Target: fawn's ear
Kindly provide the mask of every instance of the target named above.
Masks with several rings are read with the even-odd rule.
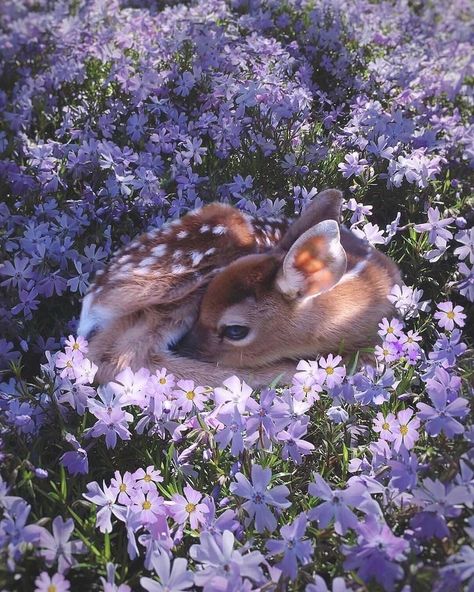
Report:
[[[301,214],[299,218],[292,223],[281,240],[278,246],[287,251],[301,235],[320,222],[327,220],[335,220],[337,223],[340,219],[342,203],[343,199],[341,191],[334,189],[327,189],[318,194],[309,205]]]
[[[286,256],[276,280],[276,286],[278,290],[288,297],[295,299],[313,297],[329,290],[340,280],[346,270],[347,264],[346,253],[340,242],[339,224],[334,220],[324,220],[303,233],[292,246]]]

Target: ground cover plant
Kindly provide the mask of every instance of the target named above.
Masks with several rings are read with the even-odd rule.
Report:
[[[406,1],[334,0],[150,2],[117,0],[4,0],[0,5],[0,429],[0,589],[63,592],[68,590],[231,591],[474,590],[473,507],[472,346],[474,284],[472,66],[473,5],[467,0]],[[81,296],[115,249],[139,234],[210,200],[227,201],[251,213],[296,215],[325,186],[345,191],[345,224],[399,262],[406,283],[390,293],[399,317],[382,321],[375,366],[358,366],[356,358],[344,364],[338,353],[301,362],[290,387],[253,391],[236,376],[212,391],[162,372],[124,371],[110,384],[96,387],[85,340],[75,337]]]

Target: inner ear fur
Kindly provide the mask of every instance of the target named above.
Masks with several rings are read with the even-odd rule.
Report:
[[[299,218],[294,221],[288,229],[278,245],[282,250],[287,251],[301,235],[317,224],[325,220],[334,220],[339,223],[343,198],[342,192],[336,189],[327,189],[318,194],[309,205],[302,213]]]
[[[341,278],[347,269],[347,259],[345,251],[340,242],[339,224],[334,220],[324,220],[303,233],[294,243],[284,259],[276,280],[276,288],[289,298],[303,298],[316,296],[331,289]]]

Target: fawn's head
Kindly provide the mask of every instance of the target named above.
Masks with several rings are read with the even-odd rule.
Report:
[[[194,358],[221,363],[225,366],[243,367],[269,363],[278,359],[308,355],[314,353],[315,326],[324,326],[324,317],[328,314],[335,287],[347,271],[349,257],[354,265],[354,256],[347,254],[342,244],[339,223],[342,195],[337,190],[328,190],[317,196],[300,218],[291,225],[277,247],[267,254],[253,254],[242,257],[229,265],[212,279],[203,297],[198,320],[179,345],[178,351]],[[368,249],[357,242],[355,250],[365,258]],[[337,306],[344,312],[346,294]],[[356,238],[345,230],[349,237],[349,243]]]

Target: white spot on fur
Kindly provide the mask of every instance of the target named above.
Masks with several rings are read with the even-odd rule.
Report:
[[[218,225],[213,228],[212,233],[215,235],[222,235],[226,233],[227,229],[224,225]]]
[[[199,231],[202,235],[210,230],[210,226],[207,224],[203,224],[205,225],[202,225]]]
[[[171,267],[171,271],[172,273],[177,275],[185,273],[187,270],[187,268],[185,266],[181,265],[174,265]]]
[[[151,273],[151,269],[149,267],[145,267],[143,268],[138,268],[134,270],[134,275],[144,276],[149,274]]]
[[[205,253],[193,251],[191,252],[191,256],[192,266],[194,267],[198,265],[204,257],[205,255]]]
[[[182,258],[183,254],[183,252],[181,249],[177,249],[173,252],[172,256],[174,261],[175,260],[176,261]]]
[[[140,267],[147,267],[154,264],[156,261],[157,260],[153,257],[148,257],[144,259],[137,265]]]
[[[160,257],[165,254],[167,249],[167,245],[165,244],[161,244],[151,249],[151,253],[156,257]]]
[[[183,239],[187,237],[189,233],[187,231],[183,230],[182,230],[177,233],[177,238],[179,239]]]
[[[209,249],[205,251],[205,255],[208,256],[213,254],[216,250],[216,248],[213,247],[209,248]]]

